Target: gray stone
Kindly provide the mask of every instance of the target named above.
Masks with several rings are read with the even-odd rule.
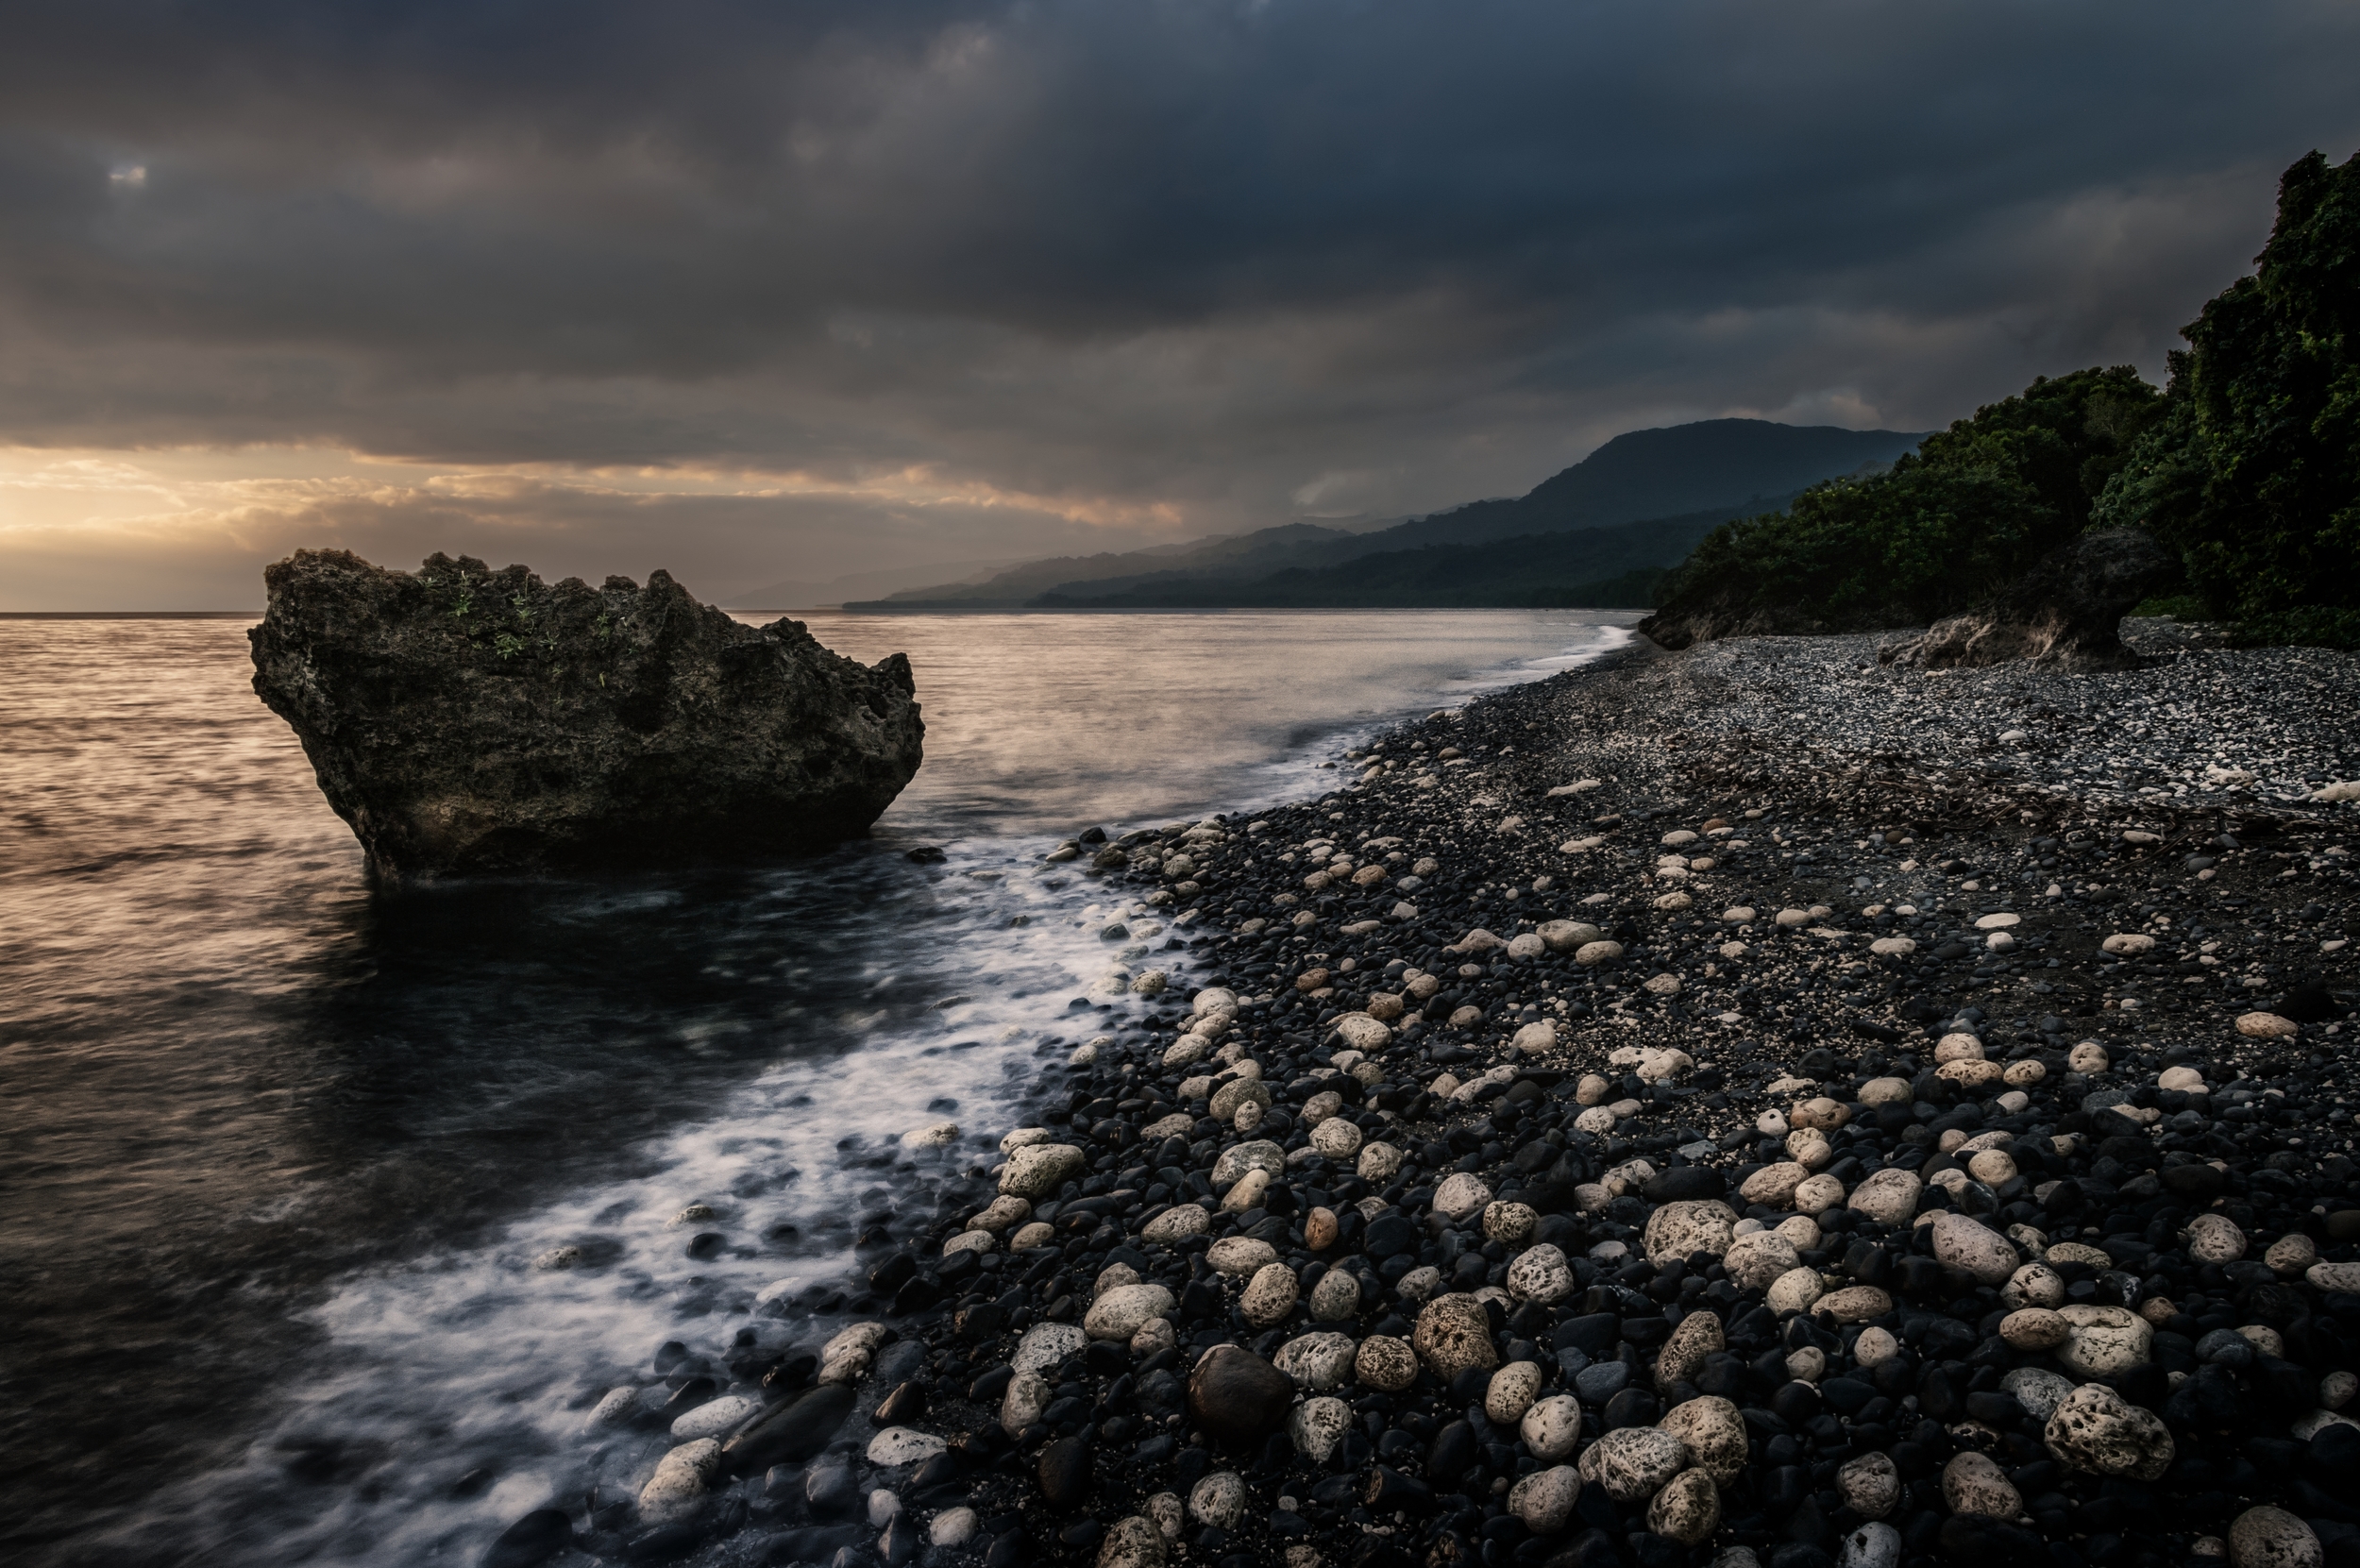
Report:
[[[1881,1522],[1871,1521],[1855,1529],[1842,1540],[1838,1568],[1898,1568],[1902,1556],[1903,1540],[1896,1528]]]
[[[2045,1423],[2053,1415],[2058,1406],[2072,1393],[2075,1386],[2070,1380],[2055,1373],[2041,1368],[2019,1368],[2005,1374],[2000,1381],[2002,1390],[2014,1396],[2035,1420]]]
[[[1902,1485],[1896,1465],[1886,1453],[1873,1450],[1845,1462],[1837,1471],[1836,1485],[1847,1507],[1865,1518],[1879,1521],[1891,1513],[1901,1498]]]
[[[2319,1568],[2324,1561],[2324,1547],[2310,1526],[2302,1518],[2275,1507],[2263,1506],[2248,1509],[2234,1521],[2227,1535],[2231,1568]]]
[[[1963,1270],[1981,1284],[1998,1286],[2007,1281],[2022,1262],[2017,1251],[2005,1237],[1965,1215],[1947,1210],[1935,1213],[1930,1224],[1934,1256],[1942,1263]]]
[[[998,1187],[1003,1193],[1036,1201],[1054,1193],[1065,1182],[1078,1178],[1087,1169],[1087,1158],[1083,1150],[1072,1145],[1045,1143],[1019,1148],[1010,1154]]]

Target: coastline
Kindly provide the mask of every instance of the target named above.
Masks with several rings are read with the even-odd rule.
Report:
[[[2338,716],[2360,706],[2360,659],[2304,650],[2170,651],[2119,675],[1895,672],[1859,637],[1727,643],[1670,656],[1642,645],[1393,730],[1370,745],[1378,768],[1314,801],[1072,847],[1070,861],[1193,939],[1167,971],[1112,969],[1072,1018],[1112,1026],[1042,1075],[1038,1122],[944,1186],[931,1237],[871,1261],[864,1323],[803,1344],[796,1302],[730,1368],[752,1414],[570,1527],[602,1558],[721,1540],[715,1561],[826,1562],[844,1549],[986,1562],[1483,1563],[1828,1562],[1856,1536],[1886,1560],[2049,1551],[2185,1555],[2254,1505],[2279,1506],[2360,1548],[2332,1495],[2360,1435],[2335,1416],[2360,1322],[2360,1216],[2341,1052],[2351,988],[2352,873],[2337,847],[2353,810],[2296,789],[2360,774]],[[2114,1445],[2073,1447],[2059,1455],[2058,1406],[2102,1418]],[[2231,740],[2270,769],[2234,783]],[[1144,1014],[1097,1011],[1115,994],[1145,998]]]

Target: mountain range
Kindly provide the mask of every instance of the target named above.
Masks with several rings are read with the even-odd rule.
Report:
[[[1924,433],[1789,426],[1751,419],[1723,419],[1625,433],[1519,497],[1485,499],[1363,531],[1300,522],[1148,550],[1028,562],[958,582],[846,603],[856,610],[1277,606],[1500,606],[1542,604],[1647,607],[1660,576],[1722,521],[1778,510],[1799,491],[1822,480],[1885,466],[1916,445]]]

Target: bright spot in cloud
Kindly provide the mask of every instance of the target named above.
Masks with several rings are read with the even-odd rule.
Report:
[[[135,188],[143,187],[147,178],[147,168],[143,165],[128,165],[114,169],[109,176],[111,184]]]

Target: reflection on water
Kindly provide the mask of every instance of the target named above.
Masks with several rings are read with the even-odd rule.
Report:
[[[1546,612],[810,618],[822,641],[865,660],[908,649],[928,717],[927,767],[872,839],[806,862],[567,883],[484,885],[372,899],[350,835],[321,802],[294,737],[251,697],[242,621],[0,621],[0,1246],[12,1331],[0,1348],[0,1546],[21,1560],[420,1561],[574,1475],[565,1405],[587,1383],[626,1374],[687,1304],[724,1316],[767,1280],[839,1269],[846,1240],[821,1220],[872,1201],[874,1149],[948,1103],[971,1135],[997,1131],[1105,952],[1076,917],[1095,890],[1037,874],[1042,837],[1306,793],[1340,733],[1495,681],[1525,678],[1620,638],[1592,615]],[[730,1255],[691,1262],[664,1222],[694,1196],[729,1209]],[[598,1266],[554,1276],[523,1266],[535,1249],[591,1238]],[[917,868],[899,852],[916,839],[952,845],[948,865]]]

